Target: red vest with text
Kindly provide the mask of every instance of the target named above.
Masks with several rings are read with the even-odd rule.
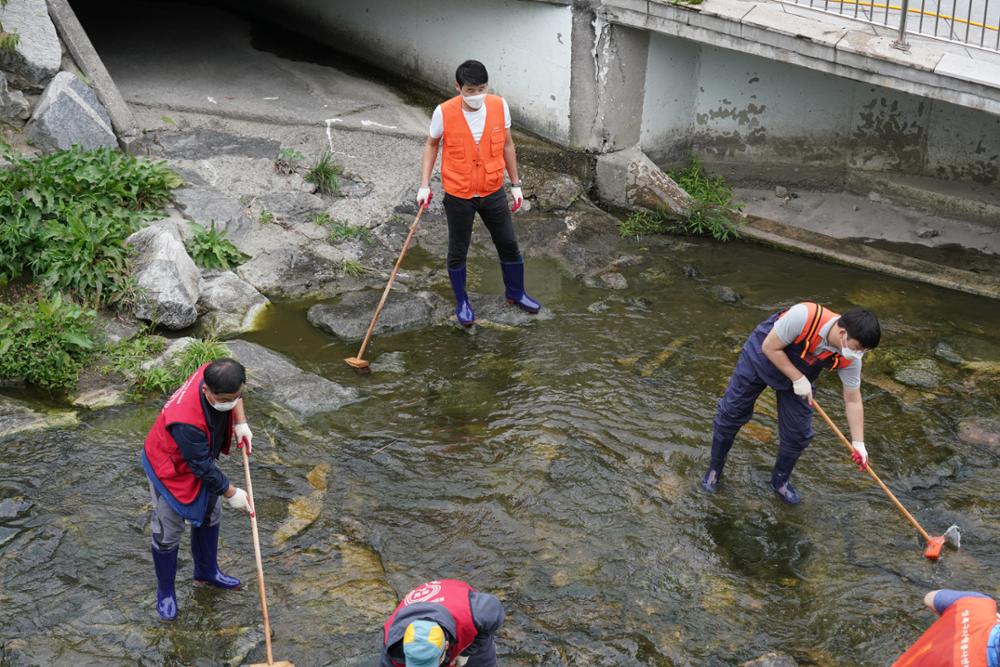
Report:
[[[156,476],[178,502],[188,504],[194,501],[200,491],[202,483],[192,472],[184,459],[176,442],[167,429],[174,424],[187,424],[198,428],[204,432],[207,440],[211,443],[211,434],[201,402],[201,385],[207,363],[197,369],[167,401],[146,437],[144,448],[146,456]],[[221,452],[228,454],[232,437],[233,413],[229,412],[229,433]]]
[[[456,96],[440,105],[443,123],[443,146],[441,166],[442,185],[446,193],[458,198],[469,199],[475,196],[486,196],[495,192],[503,186],[505,164],[503,150],[506,140],[505,117],[502,98],[494,95],[487,95],[485,100],[486,116],[483,133],[477,146],[463,113],[461,96]]]
[[[976,597],[965,597],[958,600],[946,609],[937,621],[928,628],[912,646],[893,663],[893,667],[988,667],[987,642],[992,629],[1000,620],[997,614],[997,606],[995,600]]]
[[[383,641],[388,641],[389,632],[395,618],[401,609],[416,603],[433,603],[443,605],[453,618],[456,626],[456,635],[454,644],[448,652],[446,664],[450,664],[458,655],[474,641],[478,633],[474,623],[470,602],[470,593],[476,590],[462,580],[444,579],[425,583],[409,592],[399,604],[384,625]]]
[[[834,352],[824,350],[817,353],[817,349],[822,342],[821,330],[828,323],[840,315],[823,306],[815,303],[805,302],[808,312],[806,324],[800,333],[785,350],[790,358],[796,356],[809,366],[819,364],[830,369],[842,369],[851,365],[851,361]],[[778,317],[783,317],[785,313]]]

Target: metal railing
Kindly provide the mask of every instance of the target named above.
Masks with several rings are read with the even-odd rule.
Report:
[[[919,34],[993,51],[1000,51],[1000,0],[901,0],[880,2],[876,0],[780,0],[788,3],[832,13],[879,25],[898,27],[899,35],[893,46],[908,51],[907,34]]]

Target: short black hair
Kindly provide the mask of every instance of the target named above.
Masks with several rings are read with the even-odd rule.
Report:
[[[486,68],[481,62],[474,60],[467,60],[459,65],[456,71],[455,76],[456,81],[460,87],[466,85],[471,85],[476,86],[488,83],[488,74]]]
[[[234,359],[228,358],[222,358],[211,362],[205,370],[204,377],[205,383],[213,394],[227,394],[239,392],[246,380],[245,367]]]
[[[856,340],[866,349],[876,348],[879,344],[881,336],[880,324],[875,315],[868,311],[860,308],[852,308],[841,316],[838,323],[846,330],[848,336]]]

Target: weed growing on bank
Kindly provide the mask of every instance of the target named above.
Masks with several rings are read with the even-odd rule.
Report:
[[[13,304],[0,304],[0,378],[20,380],[50,390],[66,390],[74,385],[81,369],[90,358],[97,347],[93,339],[92,329],[96,313],[63,298],[58,292],[50,297],[39,295],[27,297]]]
[[[327,151],[313,167],[309,169],[305,177],[306,181],[314,184],[322,195],[339,195],[339,185],[338,178],[343,172],[343,168],[333,162],[331,154]]]
[[[174,391],[192,374],[203,364],[224,357],[232,357],[231,353],[225,345],[215,340],[195,340],[181,351],[171,357],[166,364],[138,373],[136,387],[139,391],[164,394]]]
[[[6,31],[1,23],[0,25],[0,52],[14,52],[21,41],[18,33],[14,31]],[[9,0],[0,0],[0,8],[6,6]]]
[[[50,293],[65,292],[85,304],[97,307],[116,303],[133,289],[129,279],[129,255],[123,241],[146,221],[162,215],[160,208],[168,201],[171,190],[182,184],[182,180],[162,163],[147,162],[108,148],[87,151],[75,147],[34,159],[6,154],[13,167],[0,173],[0,287],[21,276],[30,277]]]
[[[680,219],[662,210],[645,210],[634,212],[619,224],[619,233],[624,238],[666,233],[687,234],[699,236],[710,236],[722,242],[739,237],[739,222],[732,220],[741,206],[732,203],[732,191],[721,176],[712,176],[706,173],[698,161],[693,158],[686,168],[668,172],[669,176],[693,198],[686,217]]]
[[[344,259],[341,265],[341,272],[345,275],[351,277],[358,277],[367,271],[361,263],[356,260],[348,259]]]
[[[240,252],[226,237],[225,230],[216,230],[214,222],[209,230],[192,222],[191,226],[194,232],[193,237],[185,243],[185,248],[197,266],[206,269],[228,270],[245,262],[249,257]]]
[[[331,243],[335,243],[346,240],[356,239],[365,243],[366,245],[371,243],[371,233],[369,229],[364,227],[350,225],[347,221],[331,218],[329,214],[325,212],[317,213],[313,218],[313,223],[318,226],[324,226],[330,229],[328,239]]]
[[[278,173],[284,175],[290,175],[296,172],[305,156],[302,153],[292,148],[282,148],[274,162],[274,170]]]

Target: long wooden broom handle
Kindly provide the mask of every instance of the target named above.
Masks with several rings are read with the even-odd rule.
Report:
[[[927,542],[931,542],[931,537],[901,503],[886,485],[882,481],[875,472],[870,465],[866,465],[866,470],[869,474],[887,495],[901,512]],[[819,413],[838,437],[842,443],[846,446],[853,452],[854,448],[844,435],[814,398],[812,399],[813,406]]]
[[[357,355],[357,359],[362,359],[394,280],[402,263],[409,245],[421,216],[428,204],[423,204],[420,207],[402,247],[401,252],[392,271],[389,279],[378,304]]]
[[[257,572],[258,586],[263,616],[267,663],[269,665],[273,664],[270,627],[264,579],[260,545],[257,524],[254,512],[250,517]],[[255,508],[247,451],[245,446],[241,448],[247,495],[250,502],[251,508]]]

